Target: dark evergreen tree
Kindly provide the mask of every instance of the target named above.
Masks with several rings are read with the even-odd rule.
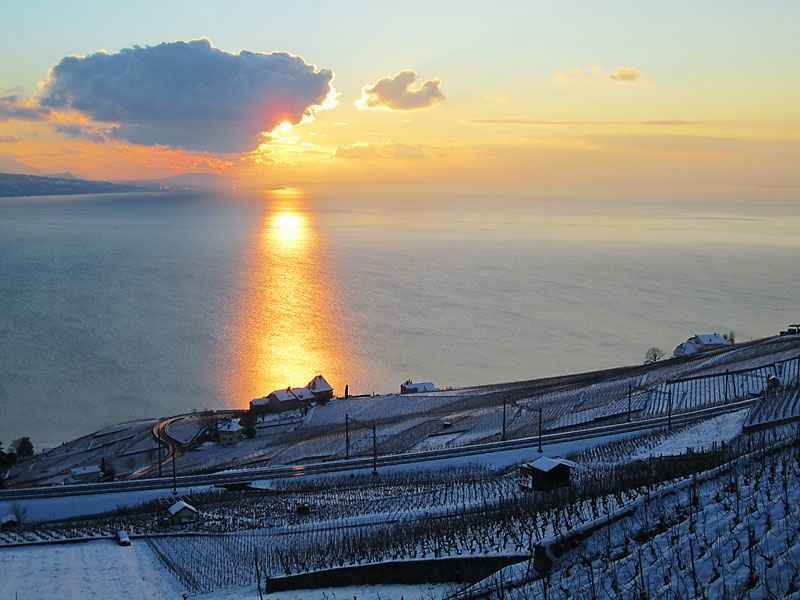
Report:
[[[33,457],[34,453],[34,447],[29,437],[23,437],[13,441],[10,448],[18,460],[22,460]]]

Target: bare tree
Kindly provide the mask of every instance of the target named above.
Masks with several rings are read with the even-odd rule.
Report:
[[[21,524],[27,515],[29,509],[25,505],[15,500],[11,506],[10,510],[10,514],[13,515],[16,520],[17,524]]]
[[[652,364],[657,362],[663,359],[665,355],[664,351],[659,348],[655,347],[650,347],[646,352],[645,357],[644,364]]]

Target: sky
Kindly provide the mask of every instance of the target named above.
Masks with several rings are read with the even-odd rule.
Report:
[[[792,1],[583,2],[579,1],[397,2],[314,1],[303,3],[256,1],[2,2],[0,32],[0,171],[40,174],[69,172],[92,180],[153,178],[192,172],[218,173],[257,186],[366,182],[373,183],[411,182],[533,188],[575,184],[649,185],[713,185],[800,188],[800,35],[800,3]]]

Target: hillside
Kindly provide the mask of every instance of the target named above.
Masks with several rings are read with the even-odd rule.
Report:
[[[800,338],[789,336],[740,345],[722,352],[641,367],[410,397],[356,399],[349,407],[388,441],[401,434],[388,448],[419,449],[419,440],[444,436],[450,443],[463,435],[468,445],[436,446],[443,452],[388,456],[387,462],[352,459],[320,463],[345,467],[323,474],[296,463],[280,478],[254,469],[239,471],[248,483],[224,488],[198,478],[193,485],[177,484],[176,495],[200,510],[199,521],[166,528],[159,521],[176,498],[170,487],[71,497],[27,497],[25,489],[0,492],[0,511],[19,515],[22,525],[0,532],[0,569],[11,574],[5,589],[23,599],[30,585],[43,586],[50,598],[68,598],[79,587],[87,597],[169,598],[192,594],[207,598],[331,598],[349,596],[374,599],[589,598],[671,599],[740,598],[800,598],[800,522],[793,509],[800,500],[800,405]],[[339,455],[338,438],[324,432],[338,423],[343,400],[328,420],[309,425],[326,412],[269,425],[283,430],[282,444],[259,453],[260,461],[317,456],[327,444],[329,457]],[[87,451],[95,459],[120,443],[128,455],[153,453],[146,434],[158,421],[112,426],[47,457],[47,469],[56,470]],[[555,437],[545,438],[542,452],[519,436],[531,435],[530,422],[519,429],[507,427],[508,442],[491,441],[484,452],[455,453],[476,448],[468,443],[498,439],[501,411],[510,401],[541,406]],[[520,466],[545,455],[571,467],[569,486],[534,491]],[[254,452],[242,442],[215,459],[199,458],[196,464],[230,466],[237,452]],[[465,424],[455,438],[424,424],[456,416]],[[179,418],[171,434],[189,441],[198,430],[191,418]],[[112,538],[120,529],[130,532],[133,547],[120,550]],[[217,451],[209,448],[179,455],[178,465]],[[368,457],[367,434],[354,435],[353,449]],[[406,402],[393,421],[384,408]],[[632,410],[620,412],[615,406],[630,395]],[[628,429],[638,419],[652,427]],[[256,439],[277,441],[261,431]],[[75,486],[52,489],[76,492]]]
[[[95,181],[79,179],[73,176],[65,177],[53,177],[4,173],[0,173],[0,197],[42,196],[80,194],[114,193],[143,191],[149,189],[139,185],[121,184],[103,181]]]

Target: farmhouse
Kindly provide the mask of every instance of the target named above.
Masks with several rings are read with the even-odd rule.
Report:
[[[439,391],[432,382],[414,383],[409,379],[401,385],[401,394],[417,393],[428,392],[434,392]]]
[[[322,375],[317,375],[309,382],[308,387],[317,402],[324,402],[331,399],[333,396],[333,389],[324,378]]]
[[[234,445],[240,441],[241,441],[242,433],[244,427],[240,424],[238,420],[233,420],[219,427],[219,442],[221,446]]]
[[[561,459],[554,459],[547,457],[541,457],[535,461],[525,464],[520,467],[520,473],[523,477],[528,478],[532,489],[542,491],[570,485],[570,475],[575,463]]]
[[[712,334],[697,334],[675,348],[673,353],[673,357],[677,357],[696,353],[709,351],[727,346],[732,343],[717,333]]]
[[[169,522],[173,525],[178,525],[193,522],[198,519],[199,513],[197,509],[183,501],[178,501],[168,509],[169,515]]]
[[[274,391],[266,397],[250,400],[250,410],[257,412],[270,412],[277,413],[309,406],[312,401],[321,402],[329,400],[333,395],[333,389],[321,375],[317,375],[304,388],[288,388]]]
[[[78,483],[95,483],[100,481],[102,474],[101,469],[95,465],[90,465],[92,466],[78,467],[70,469],[70,477],[73,482]]]

